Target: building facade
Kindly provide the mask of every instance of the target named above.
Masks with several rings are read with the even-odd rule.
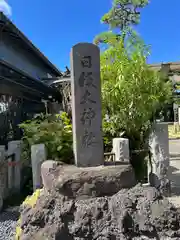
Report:
[[[9,133],[9,131],[14,132],[13,139],[18,139],[20,136],[18,130],[18,124],[34,115],[34,114],[46,111],[48,104],[51,105],[55,102],[59,104],[62,102],[62,97],[59,91],[55,88],[48,86],[47,82],[52,79],[61,78],[62,74],[32,43],[1,11],[0,13],[0,144],[4,144],[4,141]]]
[[[44,78],[61,77],[62,73],[43,55],[38,48],[34,46],[32,42],[2,13],[0,13],[0,28],[1,32],[0,43],[0,59],[19,69],[34,78],[40,80]]]
[[[178,99],[180,99],[180,62],[169,62],[169,63],[151,64],[150,66],[153,70],[161,72],[166,76],[172,81],[173,89],[173,99],[172,104],[169,105],[165,107],[164,111],[164,115],[165,121],[173,122],[177,122],[178,120],[178,109],[179,105],[174,102],[180,102]]]

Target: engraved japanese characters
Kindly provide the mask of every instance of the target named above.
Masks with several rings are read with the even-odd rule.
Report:
[[[101,99],[100,69],[100,53],[99,49],[96,45],[88,43],[79,43],[72,48],[71,53],[71,67],[72,81],[71,85],[72,93],[72,108],[73,130],[73,134],[74,152],[76,165],[80,167],[86,167],[102,165],[103,163],[103,143],[102,132]]]

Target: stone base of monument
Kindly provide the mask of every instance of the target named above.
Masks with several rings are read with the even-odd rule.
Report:
[[[55,189],[60,194],[67,197],[69,199],[87,199],[93,197],[112,196],[120,190],[124,188],[130,188],[136,185],[136,181],[134,172],[131,166],[127,164],[120,164],[105,166],[94,167],[84,168],[79,168],[75,166],[71,165],[59,165],[53,161],[47,161],[42,164],[41,171],[43,182],[44,187],[47,191],[51,191],[51,189]]]

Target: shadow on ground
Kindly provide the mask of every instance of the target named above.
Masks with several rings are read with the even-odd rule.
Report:
[[[175,158],[179,159],[180,161],[180,153],[170,153],[170,158]],[[171,159],[173,160],[175,159]]]

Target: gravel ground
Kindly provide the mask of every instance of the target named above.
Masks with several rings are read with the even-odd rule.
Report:
[[[19,217],[19,207],[11,207],[13,208],[9,208],[4,211],[0,213],[0,240],[13,240],[14,238],[15,230],[17,221]]]

